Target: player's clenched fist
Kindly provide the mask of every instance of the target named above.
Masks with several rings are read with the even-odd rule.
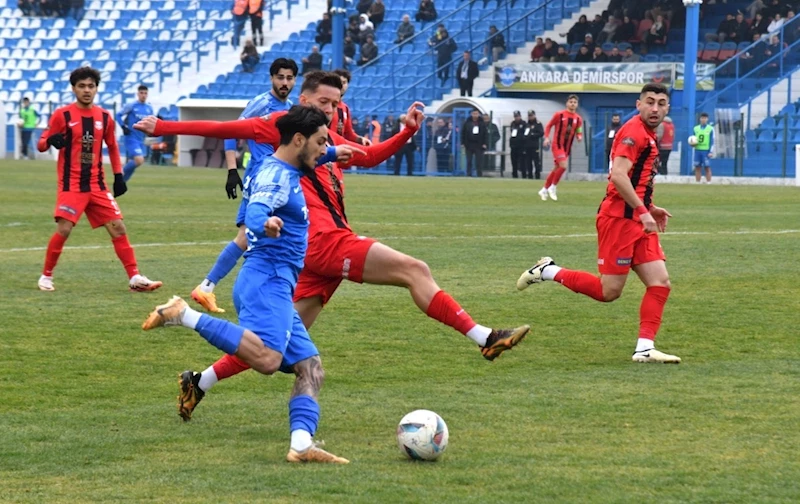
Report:
[[[356,153],[361,155],[366,156],[366,152],[348,145],[337,145],[336,148],[336,156],[337,162],[343,163],[347,163]]]
[[[280,235],[280,231],[283,227],[283,223],[282,219],[276,216],[272,216],[265,222],[264,226],[265,232],[268,237],[274,238],[278,238]]]
[[[425,117],[423,111],[419,109],[425,107],[424,103],[420,102],[414,102],[407,111],[406,118],[406,126],[413,128],[420,128]]]
[[[151,136],[154,134],[156,126],[158,119],[154,116],[148,116],[133,125],[134,129],[141,131]]]

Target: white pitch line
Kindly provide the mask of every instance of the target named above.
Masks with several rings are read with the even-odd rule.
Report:
[[[575,234],[543,235],[478,235],[438,236],[397,236],[375,237],[375,239],[383,241],[392,240],[439,240],[486,239],[558,239],[581,238],[596,238],[596,233],[577,233]],[[790,229],[783,230],[750,230],[707,232],[698,231],[674,232],[663,233],[662,236],[704,236],[727,235],[774,235],[797,234],[800,230]],[[170,242],[133,244],[135,248],[156,247],[187,247],[217,245],[226,244],[230,241],[199,241],[197,242]],[[47,247],[27,247],[23,248],[12,248],[0,249],[0,253],[27,252],[36,252],[45,251]],[[65,250],[92,250],[113,248],[107,245],[90,245],[86,246],[65,246]]]

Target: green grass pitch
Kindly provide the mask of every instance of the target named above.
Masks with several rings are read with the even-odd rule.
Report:
[[[713,502],[800,502],[800,191],[791,187],[656,185],[655,201],[675,215],[662,239],[673,286],[657,346],[684,359],[680,366],[638,365],[631,362],[643,286],[633,276],[621,300],[604,305],[548,282],[518,293],[513,286],[519,274],[543,255],[552,255],[560,265],[596,271],[594,215],[606,187],[599,183],[562,183],[558,203],[539,201],[537,181],[348,176],[346,210],[355,230],[428,262],[438,282],[480,323],[496,327],[530,323],[533,331],[520,346],[490,364],[465,337],[421,314],[403,289],[344,283],[312,329],[328,375],[321,396],[322,417],[318,436],[332,452],[353,460],[349,466],[294,466],[283,461],[288,448],[287,400],[292,381],[290,376],[263,377],[251,371],[218,384],[198,407],[193,422],[182,424],[176,412],[177,374],[186,369],[202,370],[220,354],[190,330],[174,328],[144,333],[139,326],[151,308],[175,293],[187,297],[234,234],[233,220],[238,202],[225,199],[222,171],[142,166],[119,201],[143,273],[166,284],[154,294],[131,293],[104,229],[92,231],[84,219],[75,230],[56,270],[54,294],[36,290],[47,240],[53,231],[54,163],[3,161],[0,168],[0,308],[0,502],[27,503],[136,502],[276,502],[280,503]],[[437,463],[410,463],[398,452],[393,431],[402,416],[419,407],[438,412],[451,429],[448,450]],[[231,311],[232,275],[218,288],[219,304]]]

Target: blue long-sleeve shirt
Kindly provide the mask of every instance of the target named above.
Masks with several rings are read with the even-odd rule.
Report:
[[[238,119],[249,119],[257,117],[261,117],[271,113],[290,109],[293,103],[289,100],[283,101],[273,95],[271,91],[263,93],[250,100]],[[248,140],[248,144],[251,156],[245,176],[252,173],[251,167],[256,166],[266,157],[271,155],[275,152],[273,146],[268,144],[260,144],[253,140]],[[226,139],[224,142],[224,151],[236,150],[237,139]]]
[[[148,116],[154,115],[152,106],[148,103],[143,103],[139,101],[135,101],[124,106],[122,110],[116,114],[116,121],[121,126],[126,126],[131,132],[125,137],[134,139],[143,143],[146,136],[144,132],[132,129],[134,124]]]

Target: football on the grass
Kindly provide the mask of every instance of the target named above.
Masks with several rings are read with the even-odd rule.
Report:
[[[397,428],[397,441],[400,449],[409,459],[431,461],[436,459],[446,450],[448,443],[448,429],[443,419],[437,413],[427,410],[415,410],[402,418]]]

